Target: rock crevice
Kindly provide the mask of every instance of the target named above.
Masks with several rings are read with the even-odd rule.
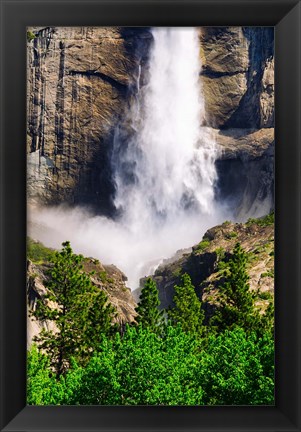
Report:
[[[129,123],[127,113],[136,97],[138,76],[141,89],[147,84],[149,57],[153,39],[149,28],[95,27],[32,27],[30,30],[36,37],[28,42],[28,92],[27,103],[28,199],[31,203],[49,205],[64,203],[72,205],[88,205],[101,214],[112,216],[115,210],[112,200],[115,188],[110,161],[116,131],[121,123]],[[215,27],[200,28],[200,52],[203,68],[200,72],[200,88],[204,94],[206,114],[206,125],[217,130],[216,140],[222,149],[217,164],[221,179],[218,183],[223,184],[226,174],[237,168],[240,173],[241,163],[255,166],[259,178],[265,178],[268,170],[271,186],[273,173],[270,168],[261,170],[259,166],[271,166],[273,154],[266,155],[266,141],[272,141],[274,121],[274,85],[273,28]],[[130,134],[135,132],[126,124],[123,126]],[[223,188],[218,187],[221,199],[223,199]],[[250,196],[258,195],[258,191],[252,191]],[[246,189],[242,194],[247,195],[250,189]],[[252,185],[261,189],[263,185]],[[266,139],[265,130],[269,131]],[[272,197],[272,189],[268,192]]]

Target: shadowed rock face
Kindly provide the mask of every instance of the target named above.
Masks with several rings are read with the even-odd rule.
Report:
[[[30,28],[36,37],[28,43],[28,124],[27,141],[28,163],[28,198],[31,203],[52,204],[66,203],[87,205],[94,208],[99,213],[112,216],[115,210],[112,201],[114,190],[110,161],[116,126],[123,122],[123,129],[129,134],[133,133],[128,124],[128,118],[125,114],[135,98],[137,90],[137,80],[141,69],[140,86],[147,83],[148,61],[152,38],[149,28],[90,27]],[[217,129],[216,140],[223,150],[217,162],[219,178],[217,192],[220,199],[229,199],[238,209],[245,205],[252,209],[253,200],[268,198],[273,206],[273,167],[274,83],[273,28],[213,27],[200,28],[200,54],[202,62],[201,81],[205,99],[207,126]]]
[[[215,138],[220,150],[220,156],[216,163],[218,178],[216,194],[219,200],[225,202],[234,211],[234,215],[239,218],[244,219],[246,215],[251,216],[262,215],[269,212],[273,209],[274,197],[274,128],[263,128],[258,130],[240,129],[232,129],[215,131]]]
[[[208,125],[217,129],[214,135],[220,150],[220,155],[216,163],[218,178],[216,194],[219,200],[227,203],[237,217],[242,217],[246,214],[255,216],[261,208],[267,213],[273,208],[274,198],[274,46],[274,32],[272,28],[254,28],[232,27],[215,28],[205,27],[200,30],[202,68],[202,77]]]
[[[201,57],[203,65],[202,74],[208,125],[218,128],[250,128],[273,127],[274,107],[274,28],[212,27],[205,27],[200,30],[201,52]]]
[[[140,29],[133,31],[129,28],[103,28],[99,27],[55,28],[49,27],[42,29],[32,29],[37,38],[28,43],[28,133],[27,138],[28,164],[28,194],[31,201],[51,204],[64,202],[94,205],[104,213],[108,214],[112,211],[111,198],[114,189],[111,177],[109,155],[115,128],[129,104],[131,96],[136,87],[138,65],[146,63],[147,48],[151,39],[147,29]]]
[[[172,300],[174,295],[174,285],[181,283],[181,276],[185,273],[189,274],[198,296],[204,303],[205,310],[209,315],[212,309],[209,303],[209,294],[213,295],[218,287],[219,281],[218,263],[222,253],[226,256],[232,253],[235,243],[239,242],[248,255],[247,271],[250,278],[250,290],[258,290],[262,293],[266,292],[273,295],[274,291],[274,225],[261,226],[254,220],[245,224],[228,222],[210,229],[205,234],[202,241],[190,250],[179,251],[174,257],[163,262],[156,271],[153,277],[157,285],[162,309],[167,308],[173,304]],[[264,309],[266,302],[259,300],[259,305]],[[145,279],[141,279],[142,287]]]

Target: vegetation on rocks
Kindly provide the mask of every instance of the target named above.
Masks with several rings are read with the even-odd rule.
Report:
[[[34,314],[42,319],[55,321],[58,331],[42,331],[28,353],[28,379],[27,398],[29,404],[38,405],[255,405],[274,404],[274,374],[273,299],[271,295],[261,295],[261,300],[269,303],[263,314],[255,303],[259,293],[250,290],[248,270],[248,255],[238,242],[227,255],[223,248],[215,255],[219,257],[218,271],[222,281],[220,285],[212,318],[206,323],[204,301],[196,293],[196,289],[187,273],[181,274],[181,283],[174,286],[173,306],[165,311],[159,310],[160,305],[158,288],[152,278],[146,278],[136,310],[136,322],[125,326],[113,325],[114,310],[105,294],[93,285],[93,273],[87,273],[83,268],[84,257],[73,253],[70,243],[65,242],[61,251],[52,254],[50,270],[51,274],[47,284],[48,292],[37,304]]]
[[[32,312],[34,316],[40,320],[54,322],[58,331],[55,332],[44,328],[35,339],[41,349],[48,354],[50,363],[59,378],[70,366],[72,357],[83,364],[98,347],[100,334],[110,334],[112,330],[112,319],[115,312],[113,307],[107,303],[107,296],[93,285],[88,275],[82,271],[83,256],[74,254],[69,242],[65,242],[61,251],[54,254],[51,259],[53,264],[50,270],[50,277],[47,283],[48,290],[43,299],[38,299],[36,308]]]
[[[51,249],[44,246],[43,244],[28,237],[27,238],[27,258],[35,263],[39,263],[46,262],[50,260],[54,253],[54,250]]]
[[[262,227],[274,225],[274,212],[271,212],[271,213],[263,217],[255,219],[253,218],[249,218],[247,222],[247,224],[248,226],[252,224],[257,224],[257,225]]]
[[[27,31],[27,41],[30,42],[37,37],[36,36],[32,31],[31,31]]]
[[[145,277],[138,306],[125,284],[126,278],[115,266],[105,266],[96,260],[75,254],[68,241],[59,253],[44,246],[28,238],[28,271],[27,294],[34,330],[28,339],[32,344],[28,353],[27,372],[27,404],[34,405],[264,405],[274,404],[274,319],[273,296],[274,274],[274,213],[261,218],[248,220],[245,224],[228,221],[207,231],[199,243],[159,267],[151,278]],[[140,107],[139,93],[144,95],[150,73],[149,60],[154,39],[148,27],[136,29],[119,27],[34,27],[27,30],[28,52],[27,175],[28,203],[49,205],[62,203],[95,207],[100,214],[110,217],[119,213],[113,204],[116,187],[111,160],[113,154],[129,147],[138,130],[130,124],[128,110],[136,99]],[[199,71],[206,115],[203,122],[218,147],[215,163],[217,178],[215,188],[220,202],[228,202],[235,209],[252,213],[260,196],[272,204],[274,185],[274,55],[273,50],[274,32],[273,28],[223,27],[204,27],[199,30],[201,66]],[[132,175],[131,162],[129,166],[129,180]]]
[[[222,268],[221,277],[223,281],[219,287],[215,300],[216,310],[211,320],[211,325],[216,326],[219,330],[232,329],[237,326],[243,328],[247,333],[261,330],[266,327],[266,321],[270,318],[265,314],[261,315],[255,305],[256,298],[258,297],[258,292],[250,290],[249,281],[249,277],[246,270],[247,262],[247,256],[239,242],[234,247],[233,253],[228,262],[221,261],[220,269]]]

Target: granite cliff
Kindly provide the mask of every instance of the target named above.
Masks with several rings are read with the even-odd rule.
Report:
[[[64,28],[49,27],[28,29],[28,126],[27,141],[28,163],[28,198],[30,203],[53,204],[63,203],[91,205],[101,214],[114,215],[112,200],[114,189],[109,161],[114,139],[114,132],[118,124],[125,124],[125,114],[136,95],[138,78],[142,87],[147,82],[148,62],[152,36],[148,28],[113,28],[90,27]],[[218,176],[217,195],[230,201],[239,215],[242,209],[250,214],[256,213],[256,202],[265,200],[268,210],[273,206],[274,78],[273,28],[212,27],[200,28],[200,54],[203,66],[200,77],[205,99],[206,115],[206,126],[212,128],[221,151],[217,161]]]
[[[30,29],[35,38],[28,42],[28,131],[27,140],[28,162],[28,193],[31,201],[46,204],[57,204],[63,202],[71,204],[97,204],[98,210],[106,214],[110,214],[110,199],[112,188],[108,158],[114,135],[114,130],[130,104],[130,100],[137,77],[138,66],[146,61],[150,36],[146,28],[133,31],[129,28],[97,28],[93,27],[63,28],[48,27],[41,29]]]
[[[248,259],[247,270],[249,277],[250,290],[258,291],[257,305],[264,309],[274,294],[274,231],[273,214],[259,219],[250,219],[246,224],[226,221],[221,225],[209,229],[204,235],[202,240],[190,249],[178,251],[172,258],[164,260],[155,272],[153,278],[156,282],[159,292],[161,308],[166,308],[171,305],[174,293],[174,285],[181,283],[181,276],[185,273],[189,274],[197,294],[203,302],[208,317],[214,306],[214,295],[218,289],[220,282],[219,262],[228,258],[231,254],[236,243],[239,242],[247,254]],[[135,296],[139,297],[140,290],[136,290]],[[145,279],[141,279],[142,287]]]

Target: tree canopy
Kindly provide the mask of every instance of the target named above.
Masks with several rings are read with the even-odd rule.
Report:
[[[196,294],[194,286],[192,285],[190,276],[186,273],[182,276],[181,285],[175,285],[174,287],[175,293],[173,298],[174,306],[168,310],[168,316],[173,324],[180,324],[184,331],[194,333],[201,334],[204,328],[203,327],[204,313],[201,307],[201,303]]]
[[[65,242],[61,251],[54,254],[51,258],[52,265],[49,272],[49,278],[46,284],[48,289],[46,295],[37,302],[33,315],[46,323],[45,327],[35,339],[40,349],[48,354],[51,364],[55,369],[58,376],[64,373],[69,368],[71,357],[76,358],[80,363],[86,361],[99,346],[102,334],[109,334],[112,330],[112,321],[115,312],[113,307],[108,302],[106,294],[101,290],[93,285],[89,276],[83,270],[83,256],[74,254],[69,242]]]
[[[142,289],[137,307],[136,308],[137,315],[136,320],[143,328],[147,328],[151,331],[155,333],[160,333],[163,322],[163,312],[159,310],[160,301],[159,299],[158,290],[155,282],[152,278],[148,278],[145,283],[144,287]]]

